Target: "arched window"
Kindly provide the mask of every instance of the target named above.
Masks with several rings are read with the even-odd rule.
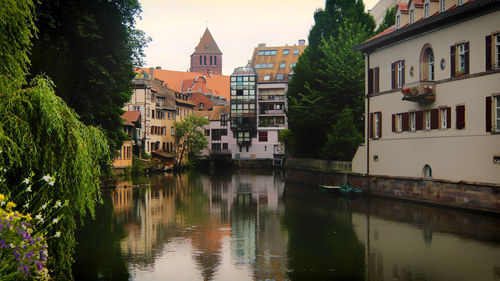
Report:
[[[435,79],[435,61],[433,52],[432,48],[430,44],[425,44],[423,48],[422,49],[420,57],[420,81],[434,81]]]
[[[432,178],[432,170],[430,166],[431,165],[426,164],[423,168],[423,174],[424,178]]]

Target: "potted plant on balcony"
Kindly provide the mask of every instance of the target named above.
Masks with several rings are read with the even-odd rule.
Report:
[[[432,94],[432,89],[433,89],[432,85],[428,85],[424,86],[424,93],[427,94]]]

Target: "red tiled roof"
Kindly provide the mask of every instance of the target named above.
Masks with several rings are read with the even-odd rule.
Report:
[[[419,0],[414,0],[414,5],[417,7],[423,7],[423,1]]]
[[[195,49],[195,50],[194,54],[198,53],[205,54],[222,54],[210,32],[207,27],[199,43]]]
[[[206,87],[210,90],[212,94],[224,97],[228,100],[230,100],[230,76],[215,74],[209,75],[201,73],[195,72],[187,72],[168,70],[158,69],[154,69],[154,77],[158,79],[162,80],[167,83],[168,87],[175,91],[182,92],[183,85],[185,80],[194,80],[196,77],[205,75],[206,79]],[[149,68],[137,68],[134,70],[138,73],[145,72],[148,74],[151,74]]]
[[[383,31],[369,39],[363,42],[364,43],[380,37],[390,33],[396,30],[395,25],[392,25],[392,26]]]
[[[221,120],[220,115],[224,113],[230,113],[230,106],[228,105],[224,106],[214,106],[211,112],[210,120]]]
[[[127,111],[121,115],[121,117],[124,121],[124,124],[127,125],[131,126],[135,126],[136,125],[132,122],[136,122],[139,120],[141,113],[140,115],[140,111]]]
[[[408,12],[408,3],[402,2],[398,2],[397,5],[398,5],[398,9],[402,12]]]

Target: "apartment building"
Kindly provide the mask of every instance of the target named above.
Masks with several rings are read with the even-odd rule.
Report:
[[[426,178],[496,184],[500,184],[500,0],[434,0],[416,1],[412,0],[406,3],[399,2],[396,11],[396,25],[354,48],[365,54],[366,68],[366,142],[359,148],[353,160],[353,171],[370,175],[398,176],[414,178]]]

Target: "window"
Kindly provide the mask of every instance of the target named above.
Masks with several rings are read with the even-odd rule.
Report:
[[[210,56],[210,65],[213,65],[213,56]]]
[[[269,81],[271,77],[271,75],[265,75],[263,79],[265,81]]]
[[[459,129],[463,129],[465,126],[465,105],[459,105],[457,106],[456,107],[456,128]]]
[[[283,55],[288,55],[289,53],[289,49],[284,49],[283,51]]]
[[[221,144],[219,143],[212,143],[212,150],[221,150]]]
[[[440,0],[440,12],[445,12],[446,10],[446,0]]]
[[[447,107],[443,107],[439,109],[440,127],[441,129],[450,128],[451,128],[451,108]]]
[[[202,64],[206,65],[207,64],[206,61],[206,56],[204,56],[204,63]]]
[[[171,136],[174,136],[175,134],[175,127],[173,126],[171,126]]]
[[[259,142],[267,142],[268,140],[268,132],[266,131],[260,131],[259,134]]]
[[[276,55],[277,53],[277,51],[275,50],[260,50],[258,53],[259,56],[269,56]]]
[[[214,65],[217,65],[217,56],[214,56]]]
[[[276,80],[283,80],[284,78],[284,74],[280,73],[278,73],[276,77]]]
[[[486,69],[487,71],[495,69],[500,69],[500,34],[493,34],[495,35],[490,35],[486,36]]]
[[[402,88],[405,82],[405,62],[406,61],[402,60],[391,64],[391,81],[392,87],[393,89],[398,88]]]
[[[413,24],[414,22],[414,9],[411,9],[410,12],[410,24]]]
[[[424,4],[424,18],[428,18],[430,15],[430,2],[429,4],[428,2]]]
[[[450,67],[451,73],[451,77],[458,77],[464,75],[469,74],[469,41],[464,43],[460,43],[455,45],[450,46],[450,59],[451,63]]]
[[[410,112],[410,127],[411,131],[416,131],[416,112]]]
[[[375,139],[381,138],[382,136],[382,112],[375,112],[370,114],[370,138]]]
[[[397,117],[398,124],[397,129],[397,131],[401,132],[402,130],[403,132],[403,124],[402,120],[403,120],[402,114],[398,114]]]
[[[486,97],[486,132],[500,132],[500,96],[498,95],[491,97],[493,96]]]
[[[396,18],[396,28],[399,29],[400,27],[400,15],[397,15]]]
[[[458,6],[465,4],[464,3],[464,1],[462,0],[458,0]]]
[[[291,71],[296,65],[296,63],[290,63],[290,67],[289,65],[290,69]]]
[[[426,130],[430,130],[431,128],[431,111],[429,110],[427,111],[425,111],[425,128]]]
[[[368,74],[368,94],[377,93],[379,92],[379,67],[375,67],[377,68],[369,69]]]
[[[199,64],[202,65],[202,57],[201,54],[199,58],[200,62]]]
[[[204,103],[200,103],[199,106],[201,108],[205,107],[204,106]]]
[[[279,68],[286,68],[286,63],[281,63],[279,66]]]
[[[223,143],[222,146],[223,151],[224,150],[228,150],[228,143]]]
[[[498,96],[496,97],[495,98],[495,117],[496,115],[495,122],[495,131],[498,132],[500,131],[500,97]]]
[[[294,49],[293,54],[295,55],[299,55],[300,51],[299,49]]]
[[[205,136],[210,136],[210,129],[205,129],[204,132],[205,132]]]
[[[430,81],[434,81],[434,56],[432,50],[430,50],[429,58],[428,59],[428,63],[429,79]]]

